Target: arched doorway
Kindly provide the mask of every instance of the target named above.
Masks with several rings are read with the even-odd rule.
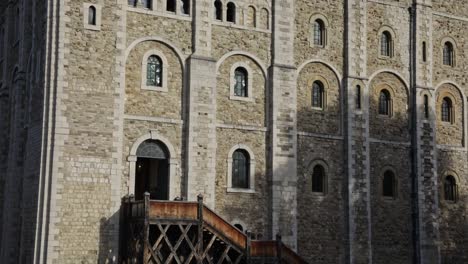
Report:
[[[137,159],[135,169],[135,200],[142,200],[145,192],[150,192],[150,199],[161,200],[168,200],[169,196],[169,152],[166,146],[161,141],[155,140],[146,140],[138,146],[136,153]]]

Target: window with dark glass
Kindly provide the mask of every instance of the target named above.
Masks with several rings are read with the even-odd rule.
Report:
[[[426,43],[424,40],[422,43],[422,56],[423,62],[426,62],[427,58],[427,54]]]
[[[443,52],[443,63],[444,65],[453,66],[454,64],[454,53],[453,46],[450,42],[446,42],[444,45]]]
[[[221,21],[222,21],[222,8],[223,10],[222,2],[220,0],[216,0],[214,3],[215,11],[215,19]]]
[[[320,46],[324,46],[325,42],[325,27],[323,21],[319,19],[318,19],[314,21],[314,45]]]
[[[248,97],[248,75],[246,69],[241,67],[237,67],[235,71],[235,77],[234,95],[237,96],[244,97]]]
[[[167,0],[166,3],[166,11],[171,12],[175,12],[176,10],[176,0]]]
[[[236,7],[234,3],[233,2],[229,2],[227,5],[227,10],[226,19],[228,22],[232,22],[235,23],[236,21]]]
[[[395,197],[396,195],[396,181],[394,173],[391,171],[387,171],[384,173],[383,184],[382,183],[383,191],[383,196],[388,197]]]
[[[181,2],[182,4],[181,9],[181,13],[184,14],[188,14],[186,15],[190,14],[190,0],[182,0]]]
[[[156,55],[152,55],[148,58],[147,65],[147,78],[146,85],[149,86],[154,86],[161,87],[162,85],[162,75],[163,67],[161,59],[157,56]]]
[[[244,231],[244,229],[242,225],[240,224],[235,224],[234,227],[235,227],[241,231]]]
[[[383,90],[380,92],[379,99],[379,114],[384,115],[390,115],[390,110],[391,104],[390,99],[391,101],[390,94],[387,90]]]
[[[138,0],[128,0],[128,5],[132,7],[136,7],[137,3]]]
[[[355,104],[357,109],[361,109],[361,89],[360,85],[357,85],[356,88],[355,100]]]
[[[441,110],[441,120],[444,122],[452,122],[452,102],[448,97],[444,97],[442,101]]]
[[[381,36],[381,55],[384,56],[391,57],[392,55],[392,39],[391,35],[388,31],[384,31]]]
[[[148,9],[152,9],[152,4],[153,0],[142,0],[142,2],[141,3],[143,7]]]
[[[324,104],[324,87],[321,81],[316,81],[313,83],[312,92],[312,107],[323,108]]]
[[[324,167],[320,165],[316,165],[313,169],[312,178],[312,192],[317,192],[324,193],[326,189],[325,187],[326,182],[325,178],[326,176]]]
[[[250,159],[249,154],[244,150],[239,150],[241,149],[237,150],[233,153],[232,176],[232,187],[235,188],[241,188],[248,189],[249,187],[249,173]]]
[[[429,107],[428,96],[426,95],[424,95],[424,117],[427,118],[429,117]]]
[[[96,8],[94,6],[90,6],[88,12],[88,24],[91,25],[96,25]]]
[[[456,181],[454,177],[449,175],[445,178],[444,187],[444,192],[445,200],[450,201],[454,201],[454,203],[457,199],[458,193]]]

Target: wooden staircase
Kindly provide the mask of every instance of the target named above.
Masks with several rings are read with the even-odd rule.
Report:
[[[150,199],[147,193],[143,201],[135,201],[131,196],[123,199],[121,209],[121,239],[120,243],[121,263],[131,264],[167,264],[171,263],[178,264],[222,264],[227,263],[268,264],[278,263],[301,264],[306,262],[292,250],[281,242],[281,237],[277,236],[277,241],[263,241],[251,240],[249,235],[240,231],[203,204],[203,199],[200,195],[197,202],[173,201],[155,201]]]

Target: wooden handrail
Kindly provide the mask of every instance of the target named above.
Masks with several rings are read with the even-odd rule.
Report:
[[[217,214],[207,207],[203,205],[203,221],[224,235],[225,237],[238,246],[243,249],[247,249],[247,236],[228,222]]]

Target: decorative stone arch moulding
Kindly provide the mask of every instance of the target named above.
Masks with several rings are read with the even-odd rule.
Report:
[[[147,134],[143,135],[136,139],[131,148],[127,160],[129,163],[129,179],[128,194],[133,194],[135,187],[135,174],[137,157],[136,153],[138,148],[144,141],[149,140],[154,140],[159,141],[165,145],[169,153],[169,192],[169,200],[174,198],[180,195],[180,186],[177,185],[176,173],[179,165],[179,160],[176,158],[177,154],[173,146],[169,140],[159,134],[154,130],[150,130]]]
[[[253,23],[253,25],[250,25],[254,28],[257,28],[258,26],[258,18],[259,14],[258,10],[259,10],[255,4],[250,3],[250,4],[247,5],[246,12],[244,12],[244,16],[243,21],[244,19],[244,25],[247,26],[248,13],[249,9],[249,8],[253,8],[254,12],[253,17],[254,20],[252,21]]]
[[[146,90],[158,91],[163,92],[167,92],[168,90],[167,79],[168,74],[167,74],[170,69],[170,66],[166,57],[163,53],[158,50],[154,49],[151,49],[144,54],[142,59],[141,70],[141,89]],[[148,58],[153,55],[155,55],[161,59],[162,65],[162,85],[161,87],[155,86],[149,86],[146,84],[147,76],[147,64]]]
[[[299,76],[299,75],[303,69],[305,67],[310,64],[315,63],[323,64],[324,66],[330,68],[328,69],[332,70],[336,77],[338,82],[339,88],[340,90],[341,88],[341,82],[343,78],[337,69],[329,63],[323,60],[316,59],[312,59],[307,61],[306,61],[300,65],[297,69],[296,74],[296,83]]]
[[[398,175],[397,170],[391,165],[386,165],[382,167],[383,168],[379,171],[378,178],[378,185],[377,183],[378,189],[378,195],[380,199],[388,201],[394,201],[399,199],[401,195],[400,186],[401,182]],[[384,175],[386,171],[390,171],[393,173],[394,177],[395,184],[395,188],[394,190],[395,192],[393,197],[384,197],[383,194],[383,185]]]
[[[232,51],[230,52],[225,54],[217,61],[216,66],[216,72],[219,73],[219,69],[226,59],[232,56],[239,55],[245,56],[251,60],[260,67],[264,76],[265,80],[265,82],[268,75],[267,67],[266,69],[265,65],[259,58],[252,54],[248,52],[242,51]]]
[[[237,144],[230,149],[228,153],[227,160],[227,182],[226,184],[227,188],[227,192],[254,193],[255,193],[255,167],[256,163],[254,153],[247,145],[241,144]],[[235,188],[232,187],[232,169],[233,155],[235,151],[240,149],[245,150],[249,155],[249,189]]]
[[[324,41],[322,48],[326,48],[328,45],[328,36],[329,24],[328,20],[324,14],[320,13],[316,13],[312,14],[309,20],[309,43],[310,47],[312,47],[316,46],[314,43],[314,22],[318,19],[319,19],[323,22],[324,28],[324,37],[323,41]]]
[[[378,58],[387,59],[389,59],[395,57],[395,52],[399,47],[397,44],[397,36],[394,29],[390,26],[386,25],[382,25],[379,29],[377,34],[378,44]],[[386,31],[390,33],[391,40],[390,45],[390,56],[383,56],[381,53],[381,40],[382,34]]]
[[[383,69],[376,71],[372,74],[371,74],[367,83],[366,91],[367,90],[369,91],[369,95],[379,95],[381,89],[379,89],[382,85],[378,85],[376,89],[373,91],[371,90],[375,77],[382,73],[388,73],[393,75],[402,82],[403,85],[405,89],[406,94],[406,112],[410,111],[410,98],[409,83],[397,72],[393,70],[389,69]],[[386,86],[391,88],[391,96],[392,102],[396,93],[395,89],[390,85],[385,83],[382,84],[386,84]],[[392,113],[393,115],[393,102],[391,106]]]
[[[231,223],[234,227],[236,225],[241,225],[243,228],[243,230],[241,230],[244,234],[248,229],[249,231],[248,226],[248,224],[244,221],[243,220],[238,218],[234,218],[231,222]]]
[[[439,47],[441,56],[440,59],[441,65],[445,67],[449,67],[450,68],[458,66],[457,55],[458,54],[457,49],[457,43],[453,37],[449,36],[446,36],[443,38],[442,39]],[[452,45],[453,51],[452,65],[446,65],[443,63],[444,55],[444,47],[447,42],[451,43]]]
[[[452,204],[456,204],[456,202],[450,201],[445,200],[445,178],[448,176],[453,176],[455,179],[457,187],[457,195],[459,199],[462,195],[461,194],[461,190],[463,190],[462,186],[467,184],[466,183],[465,181],[462,181],[464,177],[460,177],[458,173],[454,170],[450,169],[445,169],[441,174],[440,173],[438,177],[439,189],[438,187],[439,193],[440,201],[445,204],[448,205]]]
[[[266,16],[267,14],[266,20],[267,18],[266,24],[266,28],[262,28],[263,26],[264,25],[260,26],[261,29],[266,30],[270,30],[272,26],[271,25],[271,12],[269,8],[264,6],[260,7],[258,10],[257,18],[258,16],[259,18],[257,22],[257,23],[259,22],[264,23],[264,21],[262,21],[262,16],[261,18],[262,12],[266,11]],[[258,29],[258,26],[257,27]]]
[[[254,74],[252,69],[250,67],[246,62],[236,62],[231,66],[230,75],[230,99],[233,100],[246,101],[250,102],[254,102],[254,92],[255,90],[253,84],[253,78]],[[247,97],[237,96],[234,93],[234,87],[236,83],[235,76],[235,70],[238,68],[243,68],[246,70],[247,74]]]
[[[464,93],[462,89],[459,88],[462,87],[455,82],[446,80],[439,83],[435,88],[435,107],[438,107],[439,98],[443,98],[443,96],[448,94],[450,95],[453,102],[461,102],[461,106],[462,108],[460,114],[462,114],[462,118],[461,118],[463,125],[462,123],[463,133],[463,146],[466,150],[467,144],[467,123],[465,119],[467,115],[466,105],[465,98],[467,98]],[[458,95],[454,95],[454,94],[447,91],[447,94],[440,90],[444,88],[442,87],[447,84],[450,85],[457,90],[459,94]],[[456,120],[456,114],[454,113],[453,119]],[[436,117],[437,121],[439,117]]]
[[[305,178],[307,187],[311,187],[306,189],[314,196],[318,197],[322,197],[322,198],[328,195],[329,191],[329,187],[331,183],[330,170],[327,162],[321,158],[317,158],[310,161],[309,162],[305,171],[306,171],[305,175],[302,176]],[[315,166],[316,166],[319,165],[323,167],[325,175],[325,181],[324,192],[320,193],[316,193],[312,192],[312,180],[313,170]]]
[[[315,75],[310,78],[307,82],[307,94],[310,100],[312,98],[313,92],[313,83],[317,81],[321,82],[323,85],[323,96],[322,101],[323,99],[323,105],[320,109],[320,107],[314,107],[312,106],[312,102],[310,102],[311,107],[316,110],[325,111],[327,108],[327,104],[328,94],[330,89],[330,85],[327,79],[324,77],[320,75]]]

